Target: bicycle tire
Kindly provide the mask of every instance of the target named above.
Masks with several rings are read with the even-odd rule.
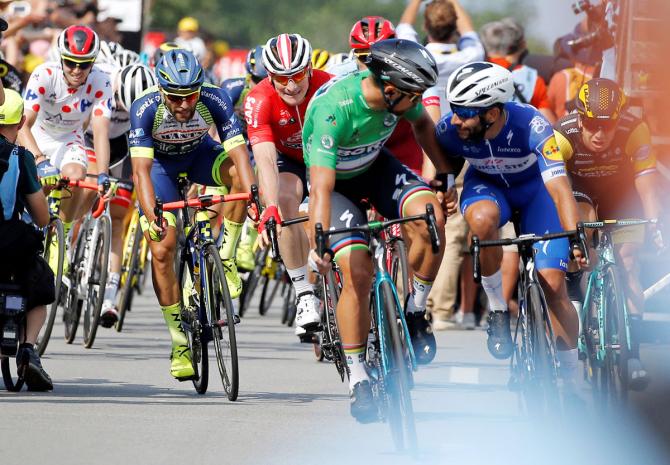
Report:
[[[138,220],[135,220],[136,215],[134,215],[128,230],[126,240],[123,248],[124,252],[122,263],[122,272],[120,280],[121,284],[118,297],[118,308],[119,316],[115,328],[117,332],[121,332],[124,324],[125,316],[131,305],[134,293],[133,280],[137,274],[141,241],[143,234]]]
[[[191,359],[194,372],[192,382],[197,393],[202,395],[206,393],[208,386],[208,376],[209,372],[207,344],[202,329],[200,316],[199,316],[201,304],[201,295],[196,292],[197,300],[192,301],[189,297],[183,290],[188,287],[187,280],[189,278],[193,286],[194,278],[192,269],[186,262],[191,260],[190,253],[183,256],[180,252],[179,267],[179,280],[181,292],[182,312],[180,316],[182,327],[187,337],[187,344],[191,353]],[[184,325],[184,320],[188,314],[190,320]]]
[[[286,289],[289,284],[283,279],[281,290],[282,303],[281,320],[281,324],[284,325],[288,322],[288,306],[286,303],[286,296],[288,293],[287,289]]]
[[[606,353],[605,362],[602,367],[602,375],[606,384],[606,397],[613,407],[617,407],[627,402],[628,396],[628,372],[627,367],[629,355],[628,346],[628,333],[626,325],[627,318],[624,298],[617,271],[613,266],[607,266],[604,277],[605,303],[605,335]]]
[[[47,229],[44,246],[44,260],[49,263],[51,248],[51,243],[55,241],[57,243],[58,257],[56,263],[56,270],[54,271],[55,297],[54,302],[49,305],[47,317],[36,343],[36,350],[41,357],[44,354],[50,338],[54,325],[59,304],[65,255],[65,239],[64,228],[62,222],[58,217],[53,217]]]
[[[137,278],[135,281],[135,289],[138,295],[142,295],[145,287],[147,278],[149,274],[150,269],[150,259],[149,252],[150,254],[149,244],[146,238],[142,236],[140,247],[139,260],[138,267],[139,273]]]
[[[210,244],[205,251],[205,263],[207,264],[205,272],[205,281],[210,287],[206,294],[205,302],[208,312],[209,325],[211,329],[217,363],[223,387],[229,400],[233,401],[237,400],[239,389],[239,373],[235,326],[234,321],[235,320],[233,303],[229,293],[224,269],[216,247]],[[225,311],[225,321],[221,315]]]
[[[400,300],[404,304],[409,296],[411,287],[406,245],[404,240],[398,238],[393,241],[391,252],[391,261],[390,274],[397,290],[399,290],[398,283],[402,283],[402,296]],[[400,276],[401,281],[397,280]]]
[[[597,278],[595,270],[589,277],[589,284],[587,288],[587,292],[583,302],[579,336],[583,351],[580,355],[584,362],[584,380],[590,385],[594,402],[596,405],[601,399],[599,388],[599,371],[597,355],[598,315],[599,300],[595,296],[601,292],[596,283]]]
[[[84,347],[88,349],[93,346],[99,325],[108,272],[108,265],[111,247],[111,221],[109,217],[103,215],[98,220],[98,235],[92,249],[93,253],[92,268],[87,286],[87,291],[83,323],[84,337],[83,343]]]
[[[72,255],[73,258],[70,263],[69,278],[70,286],[64,307],[63,317],[64,329],[64,337],[67,344],[71,344],[75,339],[81,316],[83,305],[83,300],[79,295],[79,280],[81,277],[81,265],[83,258],[86,241],[87,231],[87,224],[89,220],[85,218],[80,226]]]
[[[404,347],[397,322],[398,314],[401,309],[397,308],[394,294],[388,282],[381,284],[386,326],[379,329],[391,337],[387,339],[390,344],[386,349],[390,351],[389,358],[393,364],[385,379],[387,384],[386,389],[390,405],[388,409],[388,420],[395,446],[398,451],[404,451],[417,452],[418,443],[413,406],[410,391],[410,375],[404,351]]]
[[[14,392],[19,392],[22,388],[25,382],[25,381],[17,372],[16,377],[12,372],[11,366],[14,359],[10,357],[6,356],[2,356],[0,363],[0,369],[2,373],[3,382],[7,391]]]
[[[297,307],[295,289],[292,284],[289,284],[289,289],[286,295],[285,300],[285,304],[287,308],[287,317],[286,324],[289,328],[293,326],[297,315]]]
[[[257,251],[254,269],[250,271],[244,283],[243,290],[240,300],[239,316],[243,317],[250,305],[255,291],[261,278],[262,270],[264,266],[269,249],[266,248],[261,250]]]
[[[271,306],[282,283],[280,279],[275,278],[271,279],[268,277],[264,277],[264,281],[260,299],[259,304],[259,313],[263,316],[267,313]]]
[[[524,390],[526,397],[526,405],[529,410],[529,414],[542,417],[549,413],[556,413],[558,397],[557,381],[554,351],[547,326],[549,322],[544,317],[548,318],[547,306],[539,284],[531,283],[527,289],[527,300],[528,306],[527,313],[530,320],[528,326],[531,332],[530,337],[532,347],[530,355],[533,369],[529,380],[525,383]]]

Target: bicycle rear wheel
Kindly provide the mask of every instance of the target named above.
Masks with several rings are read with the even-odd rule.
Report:
[[[411,452],[416,452],[418,446],[414,413],[410,390],[411,376],[406,360],[405,351],[398,325],[398,312],[402,310],[397,308],[393,291],[388,283],[382,283],[383,310],[385,315],[385,322],[379,330],[385,334],[385,347],[381,348],[388,354],[387,359],[391,361],[391,365],[385,377],[387,395],[389,402],[387,414],[390,427],[395,446],[398,451],[407,450]]]
[[[282,284],[282,278],[278,278],[275,276],[274,278],[266,277],[261,278],[264,280],[259,305],[259,311],[260,315],[265,315],[270,308]]]
[[[50,223],[47,228],[44,249],[44,258],[46,262],[55,264],[56,268],[54,271],[55,285],[55,300],[48,308],[47,318],[38,337],[36,345],[36,349],[39,355],[43,355],[50,339],[54,324],[60,299],[61,286],[63,274],[63,267],[65,255],[65,239],[64,228],[62,222],[59,218],[52,218]],[[50,253],[57,253],[57,257],[52,257]]]
[[[143,235],[139,222],[136,218],[137,212],[131,221],[127,234],[123,250],[122,267],[120,287],[118,295],[118,307],[119,317],[115,327],[117,332],[121,332],[124,324],[125,316],[132,302],[134,291],[133,280],[137,279],[140,248],[141,242]]]
[[[70,264],[68,278],[69,286],[65,299],[63,312],[64,336],[66,343],[70,344],[74,341],[81,316],[83,305],[83,296],[79,294],[80,286],[80,280],[82,277],[82,269],[87,238],[87,225],[90,219],[85,218],[79,228]]]
[[[525,352],[530,359],[532,369],[523,387],[528,414],[541,417],[559,411],[560,405],[557,386],[557,375],[554,344],[551,338],[550,323],[546,303],[539,284],[531,283],[527,290],[526,300],[528,307],[527,312],[529,337],[530,345]]]
[[[87,286],[87,295],[84,304],[84,339],[83,343],[85,348],[91,348],[94,343],[100,319],[101,310],[104,298],[105,289],[108,272],[108,263],[111,245],[111,223],[109,217],[103,215],[98,220],[98,234],[94,244],[90,244],[92,253],[91,268],[89,272],[89,280]]]
[[[209,288],[204,294],[208,317],[213,339],[216,359],[223,386],[229,400],[233,401],[237,399],[239,388],[239,380],[238,361],[235,328],[235,319],[232,300],[230,296],[223,267],[217,249],[214,245],[208,245],[205,251],[205,261],[206,265],[204,281]]]
[[[265,263],[268,252],[268,248],[267,248],[257,251],[254,269],[250,271],[244,283],[243,290],[240,300],[239,316],[243,316],[250,304],[254,293],[257,287],[261,277],[261,273]]]
[[[629,343],[625,302],[617,272],[614,267],[609,266],[606,271],[604,277],[605,303],[605,332],[603,344],[605,344],[605,358],[600,375],[602,392],[612,407],[617,407],[627,402],[628,394],[628,372],[627,368],[629,355]]]

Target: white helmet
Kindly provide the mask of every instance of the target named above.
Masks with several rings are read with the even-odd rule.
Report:
[[[312,48],[308,40],[302,37],[298,34],[281,34],[268,40],[263,50],[263,63],[267,71],[272,74],[287,75],[294,74],[302,70],[311,65]]]
[[[115,64],[115,56],[124,48],[116,42],[104,40],[100,42],[100,50],[96,60],[98,63]]]
[[[149,88],[157,85],[157,80],[152,70],[147,66],[140,64],[131,64],[121,69],[116,75],[116,81],[114,86],[116,90],[115,94],[122,110],[129,111],[133,101]]]
[[[503,104],[511,100],[514,94],[514,84],[511,72],[502,66],[487,62],[473,62],[460,67],[451,74],[448,81],[446,90],[449,103],[455,105],[467,107],[487,108],[496,104]]]
[[[119,67],[123,68],[129,65],[138,63],[140,62],[140,58],[139,54],[131,50],[123,49],[116,53],[114,57],[114,61]]]

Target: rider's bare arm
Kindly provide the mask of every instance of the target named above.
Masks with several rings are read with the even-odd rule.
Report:
[[[97,168],[99,173],[107,173],[109,169],[110,155],[109,133],[110,119],[104,116],[98,116],[94,115],[91,119],[91,126],[93,133],[93,142],[96,159]]]
[[[274,142],[261,142],[253,146],[254,158],[256,163],[258,174],[260,191],[261,191],[265,205],[278,205],[279,193],[278,171],[277,162],[277,152]]]
[[[24,113],[26,119],[24,124],[20,130],[17,142],[33,154],[38,164],[44,156],[39,147],[31,131],[31,129],[35,122],[37,117],[37,113],[31,109],[26,107]]]

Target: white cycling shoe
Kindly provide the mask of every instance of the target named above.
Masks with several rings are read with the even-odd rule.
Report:
[[[298,296],[297,303],[296,326],[296,335],[300,335],[305,334],[305,332],[316,330],[321,321],[321,302],[316,297],[313,292],[304,292]]]

